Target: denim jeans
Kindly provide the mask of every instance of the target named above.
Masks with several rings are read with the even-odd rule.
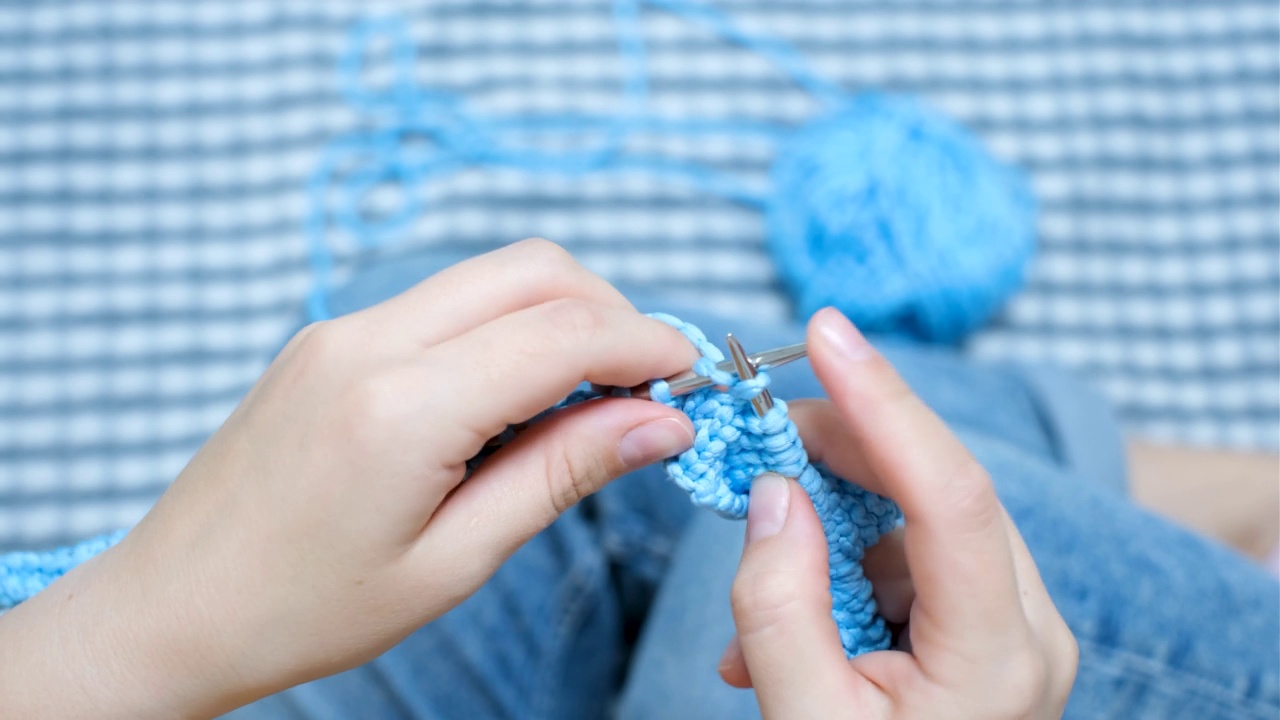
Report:
[[[728,596],[742,544],[742,526],[695,509],[656,466],[627,475],[571,510],[515,554],[474,596],[369,664],[262,700],[229,716],[238,720],[361,718],[750,718],[760,716],[752,693],[727,687],[716,676],[717,659],[733,632]],[[1051,370],[974,364],[946,350],[881,342],[880,347],[922,398],[942,416],[993,476],[1001,499],[1023,534],[1055,603],[1081,644],[1080,668],[1065,716],[1072,718],[1266,718],[1280,717],[1280,585],[1242,556],[1138,508],[1124,497],[1125,468],[1120,432],[1104,402],[1068,375]],[[459,258],[424,257],[370,269],[333,297],[332,306],[339,315],[387,298]],[[700,325],[713,339],[731,330],[752,350],[796,341],[803,335],[801,327],[733,325],[705,313],[671,307],[642,292],[628,293],[642,310],[665,310]],[[774,395],[785,398],[822,395],[808,367],[793,366],[774,372]]]

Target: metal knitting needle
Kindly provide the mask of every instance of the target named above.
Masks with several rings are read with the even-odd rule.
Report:
[[[778,367],[803,358],[807,356],[807,346],[804,342],[769,350],[747,356],[747,360],[753,371],[749,376],[753,377],[759,371]],[[674,398],[714,384],[712,380],[691,370],[687,370],[667,378],[668,391]],[[648,399],[651,383],[645,383],[630,389],[632,397]],[[730,359],[717,364],[717,370],[737,372],[742,375],[734,361]]]
[[[748,380],[757,376],[757,367],[747,355],[743,347],[733,334],[729,333],[726,337],[726,343],[740,379]],[[769,390],[765,387],[759,394],[751,399],[752,408],[758,417],[762,417],[775,405]]]
[[[730,333],[727,337],[731,358],[715,365],[718,370],[735,372],[743,379],[749,379],[756,376],[760,370],[772,369],[807,357],[807,345],[802,343],[775,348],[748,356],[743,349],[741,343]],[[680,396],[714,384],[712,380],[691,370],[687,370],[665,379],[671,396]],[[752,400],[753,409],[762,417],[773,405],[772,395],[766,390]],[[651,383],[644,383],[630,389],[631,398],[650,399]],[[486,442],[486,448],[501,444],[500,437],[495,437]],[[524,422],[511,427],[517,430],[525,428]],[[607,388],[597,387],[602,393],[607,394]]]
[[[741,380],[749,380],[757,376],[757,368],[751,361],[742,345],[733,334],[729,333],[726,337],[726,343],[736,370]],[[773,401],[768,389],[763,389],[760,394],[750,400],[751,405],[758,417],[763,417],[773,406]]]

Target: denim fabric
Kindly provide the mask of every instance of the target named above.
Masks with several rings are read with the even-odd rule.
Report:
[[[962,430],[961,437],[994,477],[1000,496],[1023,534],[1053,599],[1080,642],[1081,666],[1065,717],[1091,720],[1102,718],[1273,719],[1280,715],[1280,625],[1280,592],[1274,580],[1234,553],[1188,533],[1117,498],[1112,491],[992,437]],[[742,544],[742,526],[705,515],[692,521],[651,611],[651,621],[637,649],[622,697],[620,719],[668,717],[671,707],[685,708],[686,716],[708,719],[759,717],[753,694],[720,684],[714,668],[733,630],[727,610],[730,584]]]
[[[279,694],[230,715],[237,720],[359,718],[637,718],[746,718],[758,716],[752,693],[724,687],[716,675],[716,662],[733,630],[727,596],[742,542],[742,527],[695,510],[656,466],[624,477],[574,509],[524,547],[475,595],[380,658],[360,668]],[[900,345],[881,346],[910,384],[956,431],[993,476],[1002,500],[1021,529],[1059,609],[1081,644],[1081,667],[1066,716],[1073,718],[1276,718],[1280,708],[1280,585],[1238,555],[1151,515],[1124,500],[1123,450],[1117,426],[1093,392],[1053,370],[974,365],[943,351]],[[399,291],[458,257],[427,257],[368,270],[334,299],[333,307],[350,312]],[[750,350],[797,340],[801,328],[738,325],[632,293],[641,310],[667,310],[702,326],[712,338],[732,329]],[[821,390],[805,366],[775,372],[776,395],[786,398],[819,395]]]

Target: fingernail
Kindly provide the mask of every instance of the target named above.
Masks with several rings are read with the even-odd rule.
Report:
[[[874,354],[874,349],[862,334],[843,314],[834,308],[828,307],[819,311],[815,316],[819,321],[817,329],[834,350],[845,359],[851,361],[865,360]]]
[[[718,670],[723,671],[732,665],[742,653],[738,637],[735,635],[727,645],[717,666]]]
[[[671,457],[693,446],[694,438],[692,431],[674,418],[665,418],[647,422],[632,429],[623,436],[618,447],[618,455],[625,468],[634,469]]]
[[[748,545],[757,540],[777,534],[784,526],[789,510],[790,492],[789,481],[776,473],[765,473],[755,479],[750,488],[746,536],[746,541]]]

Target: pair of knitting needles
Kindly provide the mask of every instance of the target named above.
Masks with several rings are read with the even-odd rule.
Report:
[[[757,376],[759,371],[778,367],[807,356],[807,345],[802,343],[776,348],[749,356],[734,334],[730,333],[725,339],[731,358],[717,364],[717,370],[736,372],[741,380],[749,380]],[[714,384],[710,378],[699,375],[691,369],[665,379],[671,397],[680,396]],[[753,410],[759,417],[764,415],[774,406],[770,392],[766,389],[751,400]],[[631,397],[650,399],[651,382],[631,388]]]
[[[748,380],[757,376],[759,371],[778,367],[807,356],[807,345],[802,343],[776,348],[748,356],[740,341],[731,333],[725,338],[731,358],[717,364],[716,369],[727,372],[734,371],[743,380]],[[684,395],[699,389],[714,385],[714,381],[689,369],[665,379],[669,394],[673,397]],[[769,391],[765,389],[750,401],[754,411],[761,418],[773,407],[774,402]],[[630,388],[630,396],[635,398],[650,399],[652,381]],[[485,448],[489,450],[502,445],[501,435],[487,441]],[[521,423],[513,426],[514,430],[521,431],[527,424]]]

